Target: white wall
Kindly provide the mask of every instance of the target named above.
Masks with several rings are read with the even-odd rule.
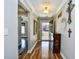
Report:
[[[67,34],[63,34],[61,40],[62,38],[61,43],[61,50],[66,57],[68,59],[75,59],[75,17],[74,19],[75,13],[74,15],[75,10],[75,8],[72,12],[72,24],[68,26],[66,31],[67,33]],[[68,37],[68,32],[67,32],[70,27],[72,31],[71,37],[69,39]]]
[[[57,33],[61,33],[62,34],[61,37],[61,51],[64,55],[66,58],[67,59],[75,59],[75,8],[73,9],[71,15],[72,23],[70,25],[67,23],[68,13],[66,12],[67,8],[67,6],[66,4],[63,8],[63,17],[65,17],[66,21],[65,19],[66,23],[62,22],[62,17],[61,19],[57,19],[58,23],[57,21]],[[69,38],[68,36],[68,32],[69,28],[72,30],[71,37]],[[74,1],[73,0],[73,2],[74,2]]]
[[[17,19],[18,21],[18,16],[17,18],[18,15],[17,14],[18,8],[17,10],[18,4],[18,0],[5,0],[4,4],[5,2],[5,10],[4,8],[5,16],[4,14],[5,18],[5,28],[4,26],[5,29],[5,33],[6,31],[4,38],[5,39],[4,42],[5,42],[4,47],[4,58],[7,59],[18,59],[18,38],[17,31],[18,33],[17,29],[18,31],[17,26],[18,28],[17,24],[18,25]]]
[[[33,27],[34,29],[33,25],[33,21],[36,20],[37,22],[37,17],[32,13],[30,13],[29,17],[30,17],[29,21],[30,19],[30,32],[29,30],[30,34],[30,51],[32,49],[37,39],[37,34],[34,35],[33,32]]]

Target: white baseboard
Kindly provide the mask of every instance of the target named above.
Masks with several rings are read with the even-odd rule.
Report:
[[[35,47],[38,41],[36,41],[32,48],[33,49],[28,50],[27,54],[28,53],[31,53]]]
[[[62,52],[60,52],[60,53],[63,58],[63,59],[67,59],[66,58]]]

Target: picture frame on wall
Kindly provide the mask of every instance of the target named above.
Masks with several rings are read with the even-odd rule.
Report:
[[[35,19],[33,22],[33,34],[34,36],[37,32],[37,21]]]

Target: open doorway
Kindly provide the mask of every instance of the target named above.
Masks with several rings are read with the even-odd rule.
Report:
[[[49,23],[42,23],[42,40],[49,40]]]
[[[29,39],[28,34],[28,27],[29,29],[28,23],[29,25],[28,20],[28,15],[29,11],[25,9],[24,8],[20,1],[18,3],[18,53],[19,59],[23,57],[22,56],[26,53],[27,53],[28,49],[28,37]]]
[[[43,22],[42,25],[42,35],[41,48],[41,59],[49,59],[50,55],[53,50],[53,33],[50,32],[50,23],[48,22]]]

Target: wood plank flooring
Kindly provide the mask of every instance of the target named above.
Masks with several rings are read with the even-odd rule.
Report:
[[[41,53],[41,43],[39,42],[34,49],[32,53],[25,53],[20,56],[19,59],[63,59],[61,55],[58,53],[52,53],[51,49],[49,52],[49,57],[47,58],[41,58],[42,54]]]

